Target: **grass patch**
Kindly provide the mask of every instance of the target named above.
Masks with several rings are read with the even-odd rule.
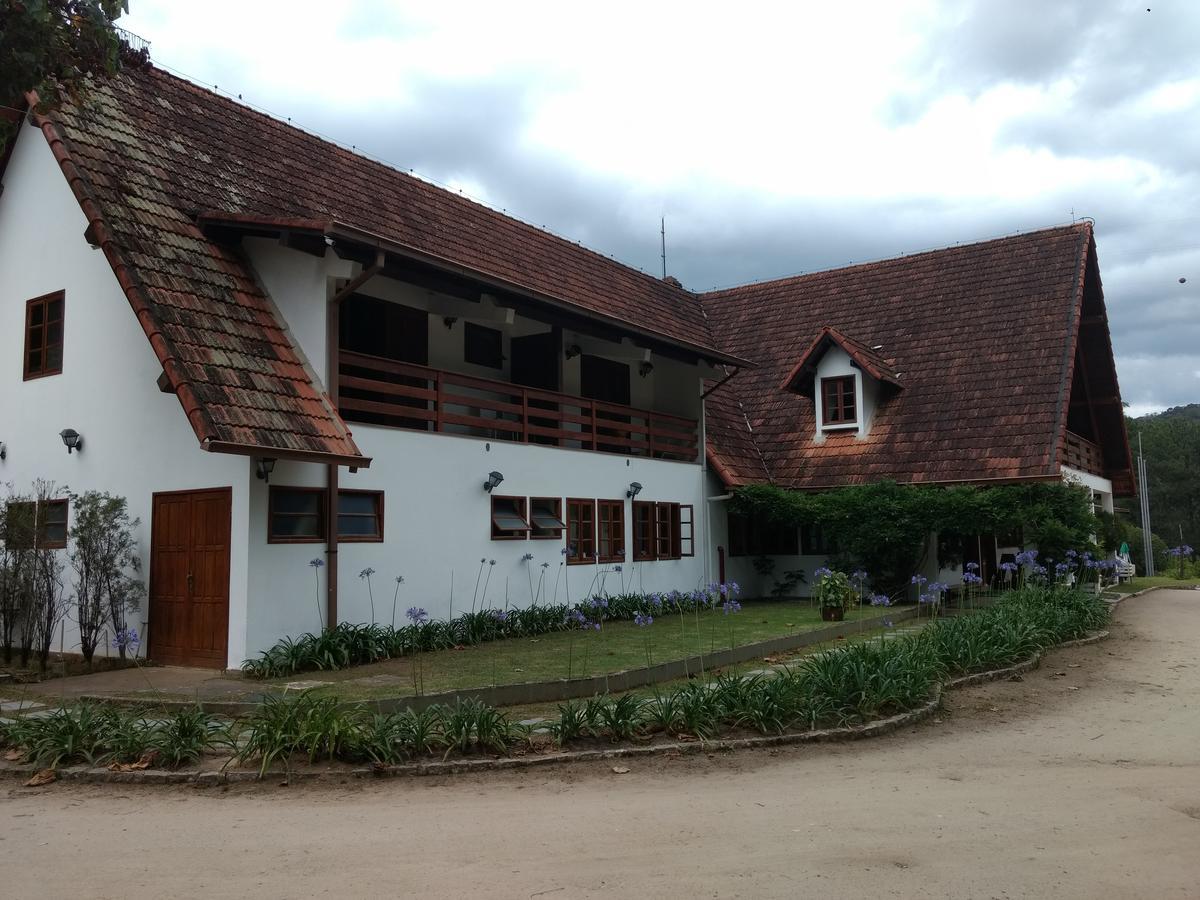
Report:
[[[720,611],[701,611],[698,622],[694,612],[656,617],[652,625],[644,628],[628,621],[608,621],[600,631],[553,632],[530,638],[514,638],[483,643],[461,649],[444,650],[385,660],[344,670],[310,673],[302,678],[334,683],[315,690],[349,699],[365,699],[412,694],[413,666],[418,665],[426,694],[518,683],[601,675],[647,666],[647,639],[650,643],[650,661],[655,664],[729,648],[739,646],[823,627],[818,609],[799,601],[745,602],[740,612],[726,616]],[[847,611],[847,621],[878,617],[880,611],[869,607]],[[264,682],[268,685],[285,683],[295,677]]]
[[[1172,575],[1157,575],[1153,577],[1136,577],[1130,581],[1104,588],[1104,593],[1111,593],[1126,594],[1154,587],[1190,589],[1200,585],[1200,579],[1189,577],[1179,579]]]

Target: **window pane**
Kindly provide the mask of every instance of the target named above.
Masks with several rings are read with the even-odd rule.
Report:
[[[285,515],[272,517],[272,534],[276,537],[292,538],[303,537],[319,538],[321,534],[321,520],[319,515],[302,515],[296,516]]]
[[[281,489],[273,492],[272,497],[273,511],[281,513],[308,514],[314,516],[319,516],[321,504],[321,494],[316,491],[301,491]]]
[[[58,370],[62,368],[63,354],[63,348],[61,343],[56,345],[49,347],[46,354],[46,362],[45,369],[49,371],[52,370]]]
[[[32,326],[38,326],[43,324],[45,316],[45,305],[42,303],[35,303],[30,308],[30,315],[29,324]]]
[[[28,371],[31,373],[36,373],[41,371],[42,367],[42,355],[40,351],[31,351],[28,360]]]
[[[522,531],[527,528],[526,524],[521,517],[512,513],[498,512],[493,515],[493,523],[497,529],[504,531]]]
[[[552,513],[544,512],[536,512],[531,516],[531,521],[534,526],[540,529],[549,530],[559,530],[566,526],[559,517]]]
[[[340,537],[351,537],[374,536],[379,535],[378,522],[375,516],[339,515],[338,520],[338,532]]]
[[[371,493],[359,493],[339,492],[338,509],[339,515],[350,515],[377,516],[378,512],[377,504],[378,495]]]
[[[65,525],[67,520],[68,510],[68,503],[65,501],[48,501],[43,505],[42,514],[45,522],[48,526],[55,525]]]
[[[48,305],[48,320],[53,321],[60,321],[63,317],[63,301],[61,298],[50,301]]]
[[[31,327],[28,333],[28,346],[30,350],[41,349],[43,341],[43,329],[41,326]]]

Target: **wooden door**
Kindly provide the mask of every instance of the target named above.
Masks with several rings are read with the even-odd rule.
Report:
[[[149,601],[149,652],[153,659],[164,664],[225,668],[227,660],[231,507],[231,489],[222,489],[154,494],[153,501]]]

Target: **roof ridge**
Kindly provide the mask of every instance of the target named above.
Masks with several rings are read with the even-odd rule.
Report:
[[[402,176],[412,178],[441,192],[447,197],[472,205],[521,227],[537,233],[547,235],[564,244],[584,251],[607,264],[616,266],[670,293],[680,295],[698,301],[700,293],[674,284],[550,229],[488,204],[430,178],[359,150],[356,145],[348,147],[334,139],[296,124],[290,117],[283,118],[244,100],[221,92],[218,85],[208,86],[167,67],[151,62],[144,70],[171,80],[188,89],[209,95],[226,104],[246,110],[275,125],[320,142],[372,165]]]
[[[964,243],[959,243],[864,261],[843,266],[837,266],[720,287],[696,293],[701,300],[712,299],[722,294],[747,288],[795,282],[824,275],[847,272],[857,269],[919,258],[925,256],[960,250],[967,250],[984,245],[1030,237],[1055,231],[1066,231],[1078,229],[1092,230],[1092,221],[1086,218],[1070,224],[1057,225],[1006,234]]]

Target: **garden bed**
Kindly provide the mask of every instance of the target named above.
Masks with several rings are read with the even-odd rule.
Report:
[[[941,688],[955,679],[1036,659],[1045,649],[1096,631],[1107,621],[1108,606],[1097,597],[1055,588],[1026,588],[978,616],[935,622],[919,633],[890,641],[869,641],[813,655],[794,667],[768,675],[725,674],[694,680],[648,699],[629,694],[559,704],[559,716],[536,729],[514,721],[501,710],[473,701],[382,715],[341,708],[335,699],[306,693],[290,698],[269,698],[251,718],[234,726],[221,724],[193,708],[162,720],[140,719],[136,713],[86,705],[4,725],[0,739],[15,749],[9,755],[39,765],[110,759],[123,776],[140,760],[147,766],[164,757],[180,763],[194,762],[219,747],[235,754],[239,764],[257,763],[260,775],[293,759],[372,763],[370,771],[439,771],[436,759],[461,767],[514,764],[481,762],[489,757],[533,758],[554,755],[550,742],[576,756],[676,751],[699,742],[711,746],[814,740],[813,734],[849,736],[847,728],[868,732],[880,722],[901,721],[935,705]]]

